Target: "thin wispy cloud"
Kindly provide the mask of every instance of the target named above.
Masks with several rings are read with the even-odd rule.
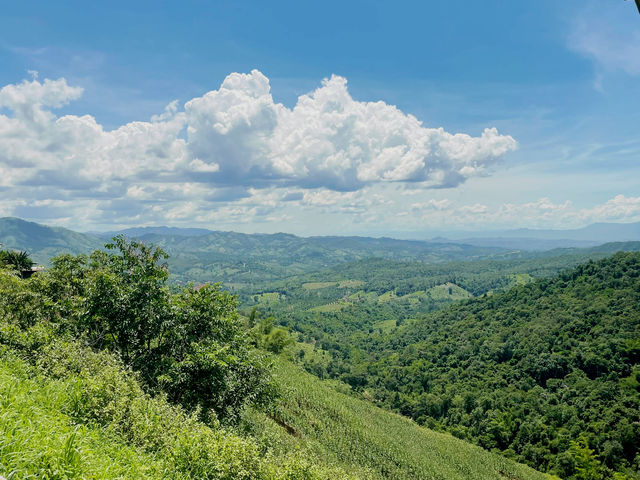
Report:
[[[583,9],[572,23],[568,39],[568,47],[574,51],[594,62],[599,81],[602,75],[613,72],[621,72],[634,76],[640,76],[640,22],[634,5],[622,3],[607,7],[598,2],[598,9],[592,5]]]

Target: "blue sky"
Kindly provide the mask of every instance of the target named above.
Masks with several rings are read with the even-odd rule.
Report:
[[[528,227],[573,228],[597,221],[639,221],[640,213],[640,18],[634,4],[620,0],[511,2],[498,0],[479,2],[169,2],[15,2],[3,6],[0,28],[0,109],[0,213],[83,230],[146,224],[165,224],[263,232],[284,231],[302,234],[384,234],[419,237],[442,231]]]

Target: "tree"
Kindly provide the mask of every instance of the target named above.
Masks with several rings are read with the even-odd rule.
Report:
[[[6,250],[4,251],[0,251],[0,265],[3,265],[22,274],[22,272],[31,270],[34,264],[27,251],[20,251]]]
[[[273,328],[269,334],[265,337],[264,342],[264,347],[265,349],[274,353],[280,353],[289,345],[294,343],[293,339],[290,336],[286,330],[282,328]]]
[[[222,419],[234,420],[247,404],[266,402],[268,394],[272,394],[269,377],[263,359],[250,349],[237,313],[237,299],[218,285],[205,285],[197,289],[190,285],[173,295],[168,288],[167,254],[159,248],[132,241],[119,236],[106,246],[107,251],[95,251],[88,257],[61,256],[53,260],[53,266],[39,282],[40,290],[50,295],[60,310],[61,325],[74,335],[83,339],[95,349],[105,349],[117,353],[127,365],[137,371],[150,391],[164,391],[171,400],[191,410],[199,410],[204,420],[214,413]]]
[[[569,450],[569,453],[574,463],[576,472],[574,478],[578,480],[600,480],[602,476],[599,471],[601,464],[597,459],[593,450],[589,448],[587,440],[584,436],[580,436],[578,441],[573,441]]]
[[[90,343],[98,348],[110,348],[117,351],[126,363],[137,369],[145,370],[153,350],[158,346],[158,339],[162,337],[171,312],[169,306],[170,293],[166,284],[168,277],[168,269],[166,263],[160,263],[168,258],[167,254],[159,248],[149,246],[135,241],[127,242],[123,235],[113,238],[114,243],[106,244],[107,251],[94,251],[89,258],[88,267],[84,280],[85,286],[84,291],[85,295],[81,319],[81,328],[87,332]]]

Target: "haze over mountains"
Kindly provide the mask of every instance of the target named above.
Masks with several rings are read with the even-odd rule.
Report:
[[[508,230],[460,231],[441,232],[430,240],[464,242],[472,244],[483,242],[488,246],[501,246],[495,244],[502,241],[513,240],[533,240],[553,242],[557,242],[556,247],[581,246],[576,244],[596,244],[614,241],[633,241],[640,240],[640,221],[631,223],[595,223],[579,229],[538,229],[522,228]],[[143,236],[149,234],[188,236],[197,236],[211,234],[214,230],[198,228],[184,228],[161,226],[151,226],[147,227],[137,227],[105,232],[90,232],[102,237],[123,234],[130,236]]]
[[[574,247],[587,247],[613,241],[633,241],[640,240],[640,222],[632,223],[595,223],[579,229],[556,230],[552,229],[532,229],[524,228],[509,230],[468,231],[456,232],[445,232],[433,240],[459,242],[479,246],[498,246],[506,248],[518,248],[526,250],[544,250],[553,248]]]
[[[271,234],[248,234],[218,231],[199,228],[184,228],[161,226],[138,227],[102,232],[80,233],[60,227],[51,227],[13,217],[0,218],[0,242],[7,248],[28,249],[38,262],[44,263],[53,255],[64,252],[75,253],[85,253],[101,247],[105,241],[118,234],[154,242],[171,252],[202,251],[223,253],[227,255],[240,254],[245,260],[256,254],[256,247],[265,248],[295,257],[316,258],[319,264],[327,265],[335,263],[327,256],[329,251],[344,250],[339,261],[346,261],[375,256],[396,259],[419,259],[429,261],[448,260],[497,254],[509,250],[541,251],[556,248],[584,248],[611,242],[640,241],[640,222],[630,223],[596,223],[580,229],[566,230],[546,230],[524,229],[478,232],[446,232],[427,240],[402,240],[389,238],[325,236],[303,237],[285,233]],[[264,258],[265,251],[260,251],[260,257]]]

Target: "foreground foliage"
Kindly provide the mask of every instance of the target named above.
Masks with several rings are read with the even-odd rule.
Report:
[[[138,372],[149,391],[162,392],[171,400],[190,410],[199,409],[203,418],[212,414],[223,420],[233,421],[245,405],[268,400],[266,396],[270,391],[266,366],[260,356],[251,349],[242,333],[242,325],[236,312],[236,299],[216,285],[205,285],[198,289],[189,286],[174,293],[170,292],[167,282],[169,274],[165,261],[167,256],[162,250],[136,242],[128,242],[122,237],[116,237],[105,251],[95,251],[89,257],[64,255],[52,260],[52,267],[32,281],[33,289],[46,299],[52,320],[61,331],[69,334],[97,350],[106,350],[116,353],[126,365]]]

